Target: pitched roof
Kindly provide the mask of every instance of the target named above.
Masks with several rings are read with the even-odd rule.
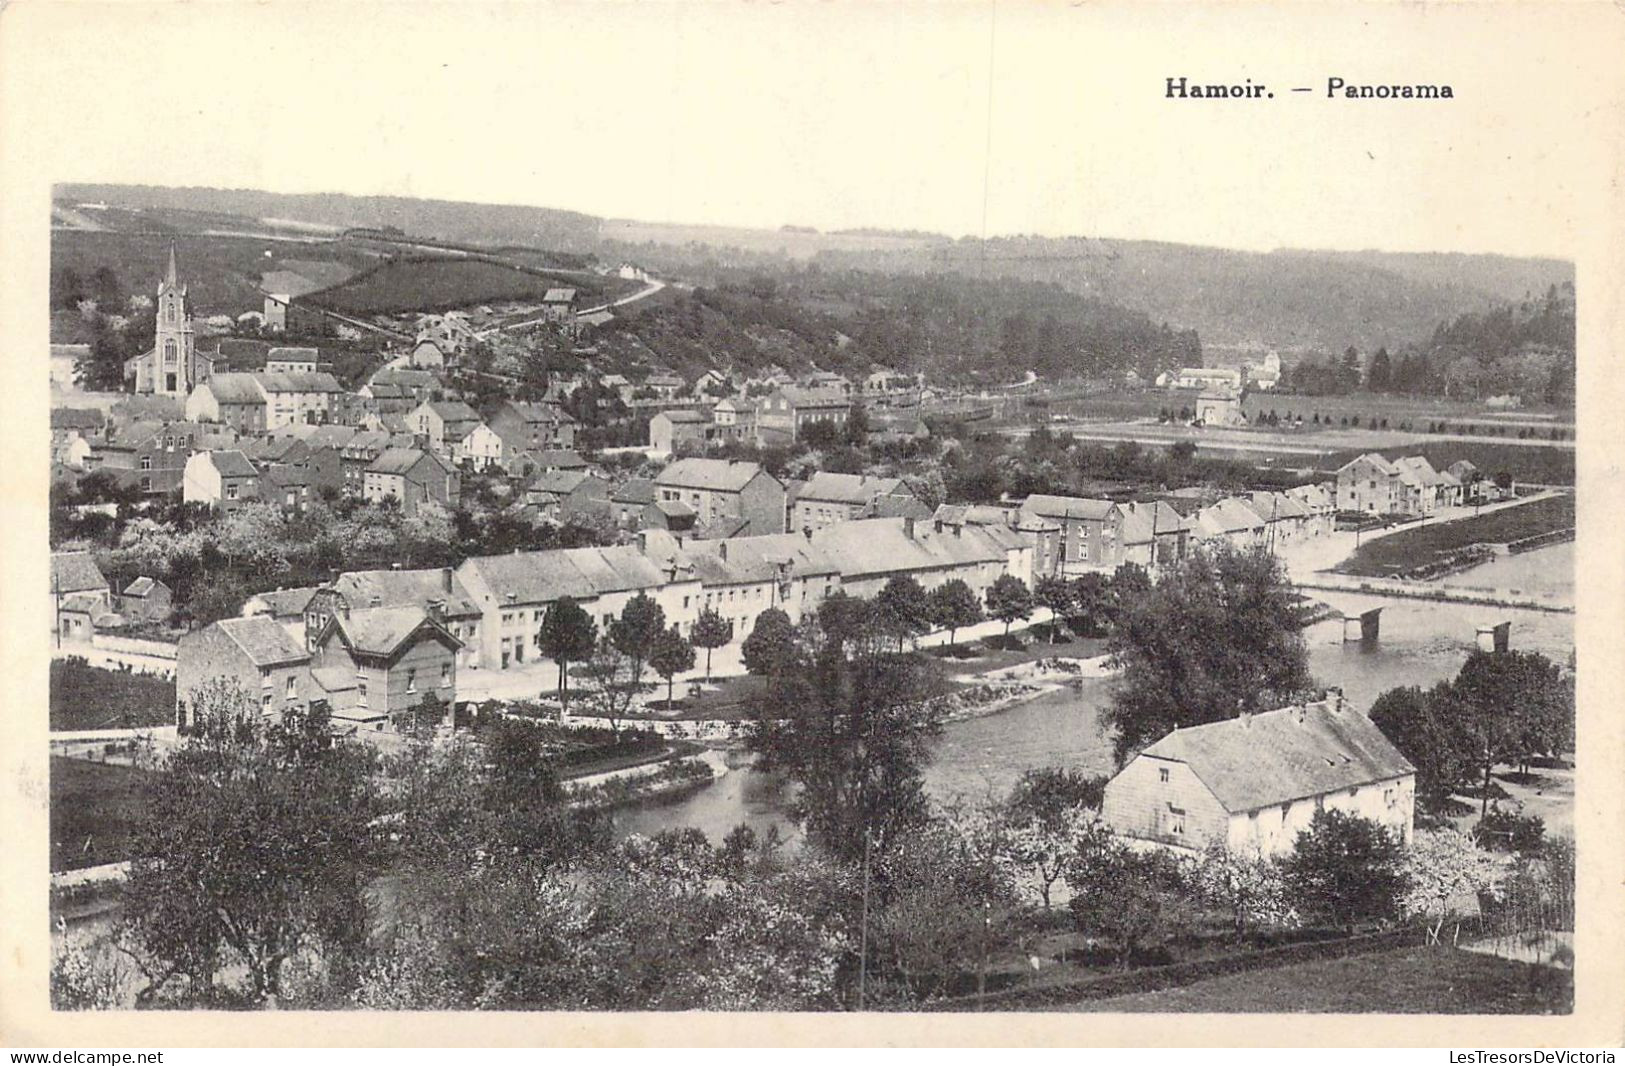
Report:
[[[1155,536],[1174,534],[1190,528],[1191,523],[1164,501],[1130,503],[1123,506],[1122,540],[1126,544],[1151,543]]]
[[[158,582],[153,577],[143,575],[136,578],[125,589],[123,595],[127,596],[144,597],[150,595],[159,588],[167,588],[162,582]]]
[[[883,478],[852,474],[818,471],[809,478],[799,493],[798,500],[812,500],[862,506],[879,496],[902,494],[905,490],[901,478]]]
[[[84,409],[53,407],[50,413],[50,427],[54,429],[100,430],[107,424],[105,415],[99,408]]]
[[[353,608],[347,616],[341,612],[334,615],[330,624],[349,649],[365,654],[386,657],[393,655],[420,629],[427,627],[433,636],[459,648],[461,643],[431,619],[422,607],[415,606]]]
[[[413,570],[378,570],[346,572],[339,575],[330,586],[353,608],[417,606],[426,608],[431,600],[443,600],[447,617],[459,618],[478,616],[480,611],[460,579],[452,574],[450,591],[446,590],[446,574],[440,569],[417,569]]]
[[[53,553],[51,559],[52,591],[63,594],[87,591],[106,590],[110,587],[91,553],[85,551],[77,552]]]
[[[426,460],[440,465],[433,455],[417,448],[390,447],[381,453],[376,460],[365,469],[367,473],[394,475],[404,475],[412,472]]]
[[[705,458],[683,458],[667,466],[655,479],[656,485],[716,491],[738,492],[763,470],[757,463],[747,461]]]
[[[879,518],[841,522],[813,531],[810,541],[838,565],[843,577],[856,577],[995,562],[1004,564],[1009,548],[1024,544],[1018,533],[1003,527],[970,525],[937,533],[928,522],[915,522],[913,535],[909,536],[907,519]]]
[[[439,417],[445,422],[480,421],[480,417],[476,411],[465,402],[452,400],[439,400],[430,402],[426,405]]]
[[[342,446],[342,452],[347,456],[353,455],[357,456],[368,455],[375,457],[387,447],[391,434],[381,430],[361,430],[354,433]]]
[[[259,615],[253,617],[223,619],[212,624],[239,646],[256,666],[265,666],[307,661],[310,655],[289,633],[283,625],[269,616]]]
[[[226,477],[253,477],[258,475],[258,471],[243,452],[239,450],[222,450],[207,453],[219,474]]]
[[[522,403],[515,401],[507,401],[503,407],[516,413],[527,425],[564,423],[573,422],[574,418],[555,405],[547,404]]]
[[[730,583],[764,582],[776,579],[781,570],[795,577],[834,575],[841,572],[841,566],[826,549],[800,533],[782,533],[724,539],[696,540],[683,545],[682,556],[696,563],[701,582]],[[702,559],[712,560],[701,564]]]
[[[564,494],[570,493],[583,483],[592,479],[592,475],[582,470],[556,469],[545,471],[534,478],[528,487],[530,491]]]
[[[1415,769],[1366,716],[1332,697],[1327,700],[1174,731],[1146,748],[1141,755],[1184,762],[1231,814],[1413,774]]]
[[[289,589],[281,589],[259,593],[249,598],[244,605],[257,601],[264,604],[272,618],[293,618],[302,616],[316,591],[316,587],[301,587]]]
[[[1339,473],[1349,469],[1363,462],[1368,462],[1374,465],[1384,474],[1393,475],[1399,472],[1398,467],[1378,453],[1365,453],[1352,460],[1339,469]]]
[[[1212,533],[1226,533],[1258,529],[1267,524],[1253,508],[1239,499],[1229,496],[1198,512],[1197,519],[1199,525]]]
[[[712,420],[702,412],[688,409],[659,412],[655,417],[665,417],[670,423],[687,424],[706,424]]]
[[[578,290],[567,287],[549,288],[545,293],[543,299],[543,303],[567,302],[574,302]]]
[[[272,347],[267,351],[266,356],[267,361],[291,361],[316,362],[319,357],[319,349],[312,347]]]
[[[229,372],[214,375],[198,387],[207,388],[217,403],[236,404],[261,404],[266,401],[256,375],[239,372]]]
[[[288,371],[284,372],[264,372],[253,375],[265,391],[271,393],[307,393],[311,392],[336,393],[345,391],[334,376],[329,372]]]
[[[1289,494],[1254,491],[1249,496],[1251,509],[1267,520],[1276,519],[1293,519],[1305,517],[1308,513],[1303,504]]]
[[[471,558],[464,563],[480,576],[500,600],[506,600],[511,592],[516,603],[546,603],[567,596],[580,600],[592,599],[605,593],[658,588],[666,583],[665,574],[633,546],[615,546],[526,552]]]
[[[839,407],[851,407],[851,398],[839,390],[784,386],[781,390],[794,408]]]
[[[1104,520],[1117,505],[1109,500],[1082,498],[1043,494],[1032,494],[1022,503],[1022,509],[1049,518],[1095,520]]]
[[[644,478],[632,478],[618,486],[612,491],[611,498],[613,502],[627,504],[647,504],[655,499],[654,481]]]

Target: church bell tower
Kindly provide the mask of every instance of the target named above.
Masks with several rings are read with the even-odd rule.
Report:
[[[186,397],[197,382],[193,327],[187,303],[187,289],[178,280],[175,244],[170,245],[166,276],[157,289],[155,345],[153,355],[153,391],[159,394]]]

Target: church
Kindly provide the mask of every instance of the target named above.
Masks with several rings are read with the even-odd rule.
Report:
[[[187,289],[178,280],[175,244],[170,245],[166,276],[157,288],[155,343],[152,349],[125,361],[124,377],[127,382],[133,381],[133,392],[177,397],[184,400],[195,386],[209,379],[212,371],[212,358],[196,351],[192,320],[187,303]]]

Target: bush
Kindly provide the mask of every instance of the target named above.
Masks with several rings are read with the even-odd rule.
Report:
[[[1543,819],[1534,815],[1521,815],[1497,806],[1484,815],[1473,829],[1473,837],[1480,846],[1490,850],[1508,853],[1527,854],[1540,850],[1544,844],[1545,830]]]
[[[1299,833],[1294,852],[1283,862],[1290,898],[1301,913],[1322,915],[1338,926],[1352,929],[1356,922],[1391,919],[1397,915],[1400,897],[1407,887],[1404,848],[1396,835],[1377,823],[1339,810],[1318,810],[1309,829]]]

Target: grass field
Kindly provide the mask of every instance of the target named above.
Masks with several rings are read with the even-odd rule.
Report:
[[[175,690],[173,681],[149,675],[102,669],[77,659],[51,661],[49,687],[49,723],[51,731],[69,731],[114,728],[138,728],[173,724],[175,717]]]
[[[1341,571],[1362,576],[1394,576],[1426,565],[1469,545],[1480,543],[1500,544],[1575,525],[1575,501],[1571,494],[1540,499],[1475,517],[1407,529],[1363,543],[1352,557],[1337,568]]]
[[[530,271],[484,260],[428,257],[398,258],[355,277],[338,286],[309,294],[301,300],[345,314],[364,315],[449,309],[483,303],[513,300],[539,300],[550,287],[576,287],[581,304],[592,304],[603,287],[578,278]]]
[[[147,772],[128,767],[53,756],[50,761],[50,816],[51,868],[53,872],[121,861],[131,858],[131,840],[144,799],[143,789]]]
[[[1415,947],[1222,976],[1180,988],[1090,1001],[1057,1009],[1103,1012],[1252,1013],[1277,1012],[1320,1013],[1560,1014],[1572,1011],[1573,981],[1569,972],[1515,962],[1441,946]]]

